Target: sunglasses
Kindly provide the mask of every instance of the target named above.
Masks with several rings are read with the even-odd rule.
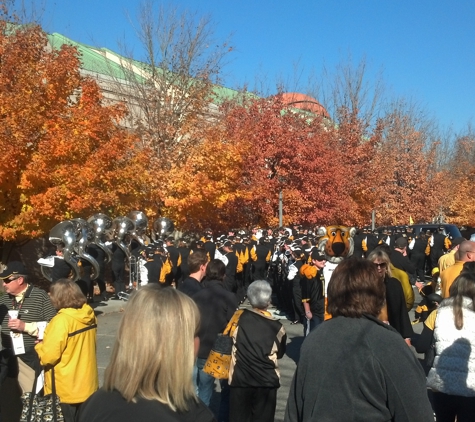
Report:
[[[23,276],[13,276],[15,277],[10,277],[6,279],[3,280],[3,283],[8,284],[13,281],[18,279],[22,277]]]
[[[374,263],[374,265],[378,268],[385,268],[387,267],[387,263],[383,262],[384,263]]]

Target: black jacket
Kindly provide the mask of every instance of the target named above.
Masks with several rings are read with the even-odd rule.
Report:
[[[394,329],[400,333],[403,338],[411,338],[414,334],[407,310],[405,298],[403,290],[400,281],[392,277],[386,277],[384,281],[386,290],[386,298],[388,318],[390,324]]]
[[[233,338],[234,343],[233,350],[233,360],[230,371],[229,384],[233,387],[254,387],[277,388],[280,386],[280,375],[278,371],[277,359],[283,358],[286,348],[286,334],[284,328],[280,322],[272,317],[264,315],[256,311],[245,309],[239,319],[237,328],[234,333]]]
[[[101,389],[95,393],[82,405],[78,420],[78,422],[128,422],[132,421],[151,422],[159,421],[162,422],[211,422],[216,421],[211,411],[200,401],[197,403],[190,400],[188,413],[181,413],[172,411],[167,405],[156,400],[147,400],[142,398],[138,398],[136,403],[132,402],[127,402],[118,391],[107,392]]]
[[[202,289],[203,287],[202,283],[201,283],[196,279],[192,277],[188,277],[181,281],[177,282],[177,289],[191,297]]]
[[[68,278],[71,273],[72,269],[72,267],[63,259],[65,258],[55,257],[54,262],[54,266],[52,267],[51,274],[52,282],[54,282],[60,279],[67,278]]]
[[[391,262],[394,266],[395,267],[404,271],[409,275],[415,275],[416,271],[416,269],[415,265],[411,262],[407,256],[405,256],[400,252],[396,250],[392,250],[390,258]]]
[[[200,327],[198,332],[198,336],[200,340],[200,345],[198,353],[198,358],[206,359],[217,336],[217,334],[223,332],[228,322],[232,317],[238,306],[238,302],[234,293],[230,292],[224,287],[223,282],[216,280],[205,281],[204,288],[193,296],[193,299],[199,308],[201,317]]]
[[[324,422],[328,421],[337,422],[407,422],[411,421],[424,422],[433,422],[434,417],[427,395],[425,376],[421,366],[412,351],[395,331],[375,318],[369,316],[361,318],[337,317],[323,323],[306,338],[301,348],[300,359],[291,386],[284,421],[289,422]]]

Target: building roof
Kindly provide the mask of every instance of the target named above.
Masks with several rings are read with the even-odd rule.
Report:
[[[78,51],[80,55],[81,65],[81,70],[84,74],[92,76],[97,79],[107,80],[113,79],[127,81],[127,77],[124,70],[124,64],[128,65],[129,69],[133,71],[138,79],[146,80],[148,73],[146,64],[142,62],[129,59],[111,50],[101,47],[100,48],[77,42],[70,39],[59,33],[47,34],[51,48],[58,49],[65,44],[75,47]],[[325,108],[315,99],[305,94],[294,92],[283,93],[283,102],[288,105],[306,112],[314,113],[323,117],[330,118],[329,114]],[[215,94],[212,102],[216,108],[225,101],[234,99],[244,93],[230,88],[215,84],[213,89]],[[246,98],[260,98],[252,93],[246,92],[244,94]]]
[[[326,109],[315,99],[307,95],[301,93],[293,92],[289,92],[284,94],[283,92],[282,99],[285,104],[290,105],[295,108],[298,108],[330,119],[330,116]]]
[[[138,61],[131,60],[115,52],[103,47],[99,48],[74,41],[58,33],[48,34],[48,38],[52,48],[58,49],[65,44],[70,45],[76,48],[80,54],[81,66],[83,72],[99,78],[105,79],[114,78],[114,79],[127,80],[124,70],[123,64],[127,64],[131,63],[131,68],[138,77],[146,79],[147,75],[147,68],[146,64]],[[239,95],[242,95],[242,92],[219,85],[214,85],[215,100],[214,102],[217,106],[227,100],[233,99]],[[247,97],[258,97],[251,93],[246,93]]]

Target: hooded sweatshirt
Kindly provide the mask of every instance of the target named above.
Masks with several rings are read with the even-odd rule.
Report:
[[[98,377],[96,355],[96,343],[97,321],[93,309],[85,303],[80,309],[70,308],[60,309],[58,313],[50,322],[45,330],[43,343],[36,344],[35,348],[39,356],[41,364],[45,367],[45,394],[50,394],[52,389],[51,376],[51,367],[54,367],[56,392],[62,403],[74,404],[83,402],[98,389]]]

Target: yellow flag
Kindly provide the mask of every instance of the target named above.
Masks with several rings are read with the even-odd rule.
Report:
[[[412,216],[410,216],[409,221],[409,225],[413,225],[414,223],[413,218],[412,220]]]

